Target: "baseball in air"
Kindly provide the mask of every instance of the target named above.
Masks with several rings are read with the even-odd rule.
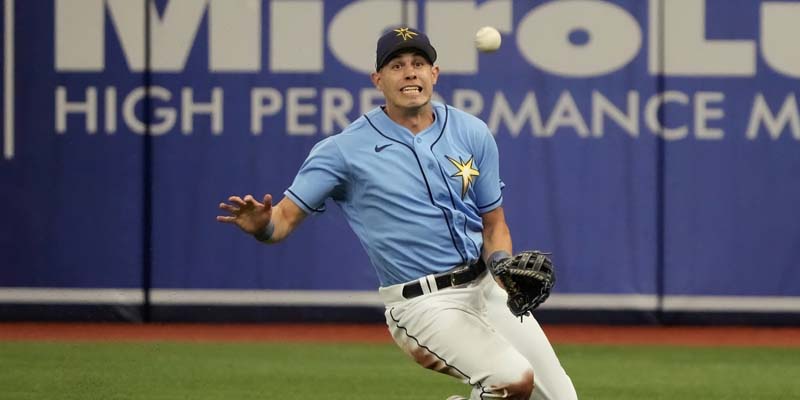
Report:
[[[497,29],[489,26],[481,27],[476,33],[475,38],[475,44],[478,50],[482,52],[492,52],[498,50],[501,44],[501,36]]]

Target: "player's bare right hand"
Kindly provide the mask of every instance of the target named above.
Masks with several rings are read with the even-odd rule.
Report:
[[[223,202],[218,205],[220,209],[228,212],[230,215],[220,215],[215,218],[219,222],[234,224],[244,231],[252,235],[262,231],[270,222],[272,215],[272,195],[266,194],[263,198],[263,202],[258,202],[253,196],[248,194],[242,198],[235,196],[228,197],[228,203]]]

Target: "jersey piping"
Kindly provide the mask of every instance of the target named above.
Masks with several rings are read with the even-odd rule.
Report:
[[[479,210],[484,210],[482,209],[488,208],[499,202],[502,198],[502,193],[497,199],[492,202],[489,203],[489,204],[482,206],[478,206]]]
[[[311,207],[311,206],[295,193],[289,189],[287,189],[288,194],[289,193],[295,198],[303,204],[306,208],[315,212],[321,213],[325,211],[324,202],[322,207],[318,208]]]

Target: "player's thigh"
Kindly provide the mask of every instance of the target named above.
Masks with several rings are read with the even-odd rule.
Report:
[[[387,308],[386,315],[391,334],[398,346],[418,363],[424,367],[457,377],[467,383],[491,390],[517,384],[530,374],[530,364],[509,342],[490,326],[482,311],[464,303],[432,299],[432,301],[419,303],[414,307]]]
[[[507,296],[503,290],[495,285],[486,293],[487,299],[487,318],[492,326],[515,347],[515,349],[527,359],[533,367],[535,387],[532,399],[539,400],[551,399],[564,400],[578,399],[574,387],[569,377],[563,368],[552,346],[538,322],[532,317],[526,315],[521,322],[519,318],[512,315],[506,305]]]

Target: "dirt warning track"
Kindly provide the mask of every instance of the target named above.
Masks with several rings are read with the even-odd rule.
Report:
[[[47,341],[178,341],[201,342],[345,342],[390,343],[391,339],[385,326],[378,324],[144,324],[110,323],[0,323],[0,340]],[[553,344],[655,345],[708,346],[745,346],[800,347],[800,328],[726,327],[677,327],[631,326],[559,325],[551,325],[543,327]]]

